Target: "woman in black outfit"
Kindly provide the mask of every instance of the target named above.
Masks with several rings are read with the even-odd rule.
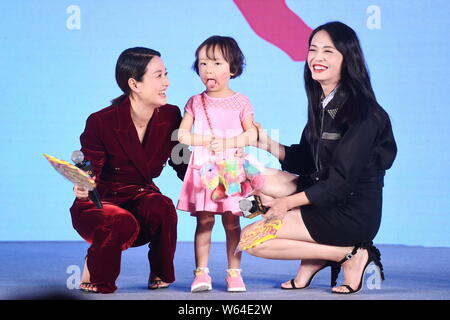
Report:
[[[331,22],[318,27],[312,33],[309,39],[309,50],[304,72],[305,87],[308,98],[308,120],[299,144],[284,146],[272,140],[258,124],[259,134],[258,147],[267,150],[280,160],[283,171],[268,169],[266,173],[266,182],[260,194],[265,205],[271,208],[265,217],[283,216],[283,224],[275,238],[247,251],[252,255],[273,259],[298,259],[303,261],[295,278],[282,284],[281,289],[300,289],[308,287],[314,275],[329,265],[332,271],[331,287],[335,285],[341,265],[344,272],[344,284],[332,289],[333,293],[349,294],[359,291],[362,287],[364,272],[368,264],[373,261],[380,270],[384,279],[379,251],[371,244],[380,226],[381,216],[383,178],[386,170],[390,168],[395,158],[397,149],[388,115],[376,101],[357,35],[351,28],[340,22]]]

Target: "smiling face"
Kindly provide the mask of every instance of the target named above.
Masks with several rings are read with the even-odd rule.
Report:
[[[167,75],[167,71],[163,61],[160,57],[154,56],[150,61],[147,66],[147,70],[143,77],[142,76],[142,81],[135,83],[138,90],[139,98],[147,105],[154,107],[159,107],[167,103],[166,91],[170,83]]]
[[[198,65],[199,75],[206,88],[208,95],[215,97],[225,97],[233,93],[228,86],[232,74],[230,71],[230,65],[225,59],[220,49],[216,47],[207,52],[205,47],[200,49],[198,56]]]
[[[337,86],[341,79],[341,72],[343,60],[343,55],[336,49],[332,40],[327,32],[323,30],[316,33],[311,40],[311,42],[308,53],[307,62],[312,75],[312,78],[320,83],[326,96],[331,90]]]

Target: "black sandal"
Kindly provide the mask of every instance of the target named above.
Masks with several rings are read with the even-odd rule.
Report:
[[[358,292],[362,289],[363,285],[364,276],[368,265],[373,261],[376,267],[377,267],[379,272],[381,276],[381,280],[384,281],[385,277],[384,276],[383,267],[381,263],[381,254],[379,250],[371,243],[367,245],[361,244],[357,245],[353,248],[352,252],[346,255],[342,260],[338,262],[341,265],[348,260],[350,260],[357,253],[358,249],[366,249],[368,253],[368,259],[363,269],[360,282],[358,288],[354,289],[349,285],[344,284],[340,287],[345,287],[349,292],[344,292],[332,291],[332,293],[337,294],[353,294]]]
[[[290,280],[291,286],[291,288],[288,288],[280,286],[281,289],[286,290],[295,290],[308,288],[316,274],[327,267],[331,267],[331,278],[330,285],[331,287],[335,286],[337,282],[336,281],[339,274],[341,268],[340,264],[333,261],[326,261],[326,264],[311,275],[306,285],[302,287],[296,287],[294,278]]]

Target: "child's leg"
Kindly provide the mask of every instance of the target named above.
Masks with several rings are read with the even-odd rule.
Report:
[[[241,251],[235,255],[235,251],[240,239],[241,228],[240,227],[240,217],[235,215],[230,212],[225,212],[222,216],[222,221],[224,228],[226,236],[226,247],[228,262],[228,269],[239,269],[241,260]]]
[[[212,230],[214,225],[215,218],[214,217],[214,213],[208,212],[197,212],[197,224],[196,228],[194,245],[195,249],[195,254],[196,268],[203,268],[208,266],[208,260],[210,251]]]
[[[242,292],[246,291],[246,287],[243,280],[241,276],[240,261],[241,263],[241,251],[235,255],[235,250],[239,242],[241,230],[239,216],[234,215],[230,212],[225,212],[222,216],[222,220],[226,235],[226,242],[228,262],[228,268],[226,271],[227,275],[225,279],[227,284],[227,292]]]

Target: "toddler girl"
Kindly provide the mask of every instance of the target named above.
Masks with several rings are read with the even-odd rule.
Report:
[[[238,148],[254,144],[257,138],[257,131],[253,124],[253,111],[249,99],[245,96],[230,89],[229,80],[237,77],[242,73],[244,65],[244,57],[236,41],[231,37],[213,36],[203,42],[196,51],[193,68],[199,76],[206,88],[204,92],[191,97],[186,104],[184,116],[179,129],[178,140],[182,143],[193,147],[192,154],[181,191],[177,209],[189,212],[198,219],[195,235],[195,258],[196,262],[195,277],[191,287],[191,292],[198,292],[212,289],[208,266],[208,260],[211,242],[211,235],[216,215],[221,215],[223,225],[225,230],[228,265],[226,279],[228,291],[247,291],[240,273],[241,253],[234,255],[235,250],[240,238],[240,228],[239,217],[241,213],[238,203],[242,197],[238,195],[231,195],[219,201],[212,200],[212,191],[202,185],[200,173],[200,169],[205,162],[233,158]],[[194,125],[194,132],[190,131]]]

